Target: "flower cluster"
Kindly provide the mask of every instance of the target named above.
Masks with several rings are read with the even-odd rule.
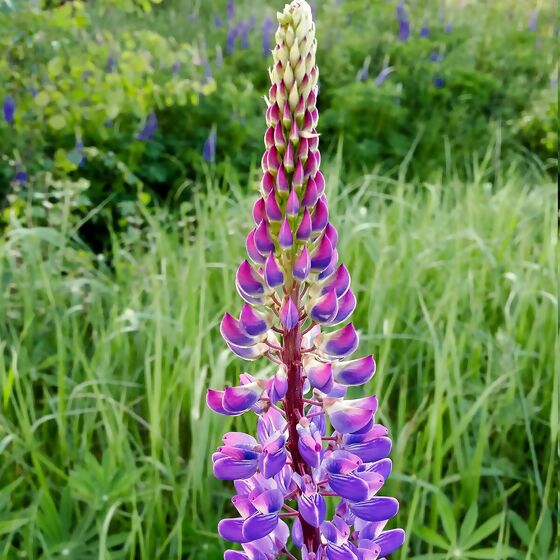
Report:
[[[242,262],[236,274],[236,288],[245,302],[238,317],[226,313],[221,324],[221,333],[232,352],[247,361],[265,357],[275,364],[275,374],[267,379],[243,373],[239,385],[207,392],[207,405],[217,413],[234,416],[251,410],[258,415],[257,438],[243,432],[228,432],[212,458],[215,477],[234,481],[236,494],[231,501],[239,516],[221,521],[217,529],[223,539],[241,544],[243,551],[226,550],[225,560],[268,560],[284,555],[293,559],[289,538],[304,560],[372,560],[385,557],[403,544],[404,532],[400,529],[385,530],[386,523],[399,511],[395,498],[377,496],[391,472],[391,441],[386,428],[374,420],[378,405],[376,396],[345,400],[347,388],[367,383],[376,372],[373,355],[349,359],[358,346],[358,335],[352,323],[345,324],[353,312],[357,301],[350,287],[350,274],[338,260],[336,228],[330,223],[324,178],[320,170],[317,99],[319,74],[315,62],[316,42],[311,10],[305,0],[295,0],[279,14],[266,120],[265,151],[262,161],[261,196],[252,208],[255,226],[247,236],[246,246],[249,259]],[[327,500],[338,498],[333,518],[327,518]]]

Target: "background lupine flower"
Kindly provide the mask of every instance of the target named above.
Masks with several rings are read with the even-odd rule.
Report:
[[[402,3],[397,6],[396,13],[399,26],[399,40],[403,41],[403,42],[407,41],[410,35],[410,24],[407,12],[405,7]]]
[[[234,52],[235,48],[235,43],[239,33],[239,30],[238,26],[234,26],[229,29],[226,41],[226,54],[230,55]]]
[[[18,163],[16,166],[16,172],[15,172],[13,180],[21,185],[25,184],[27,182],[28,178],[28,174],[25,168],[22,163]]]
[[[366,81],[369,76],[369,68],[371,60],[371,56],[367,56],[362,66],[357,75],[357,80],[360,81]]]
[[[105,69],[106,73],[113,73],[116,67],[116,59],[111,54],[107,59]]]
[[[228,0],[227,5],[227,19],[228,21],[232,21],[234,19],[235,15],[235,7],[234,0]]]
[[[392,445],[386,428],[375,421],[378,404],[376,396],[345,400],[348,387],[366,384],[375,374],[375,359],[370,355],[351,359],[360,339],[352,323],[347,323],[356,305],[348,270],[338,262],[338,233],[330,221],[325,181],[320,169],[317,99],[319,70],[315,64],[316,41],[310,6],[303,0],[295,0],[279,13],[270,79],[260,194],[252,212],[255,225],[246,238],[247,259],[240,264],[234,284],[245,303],[237,317],[226,312],[219,329],[232,353],[251,361],[266,357],[277,369],[273,376],[242,374],[237,385],[207,392],[207,405],[215,412],[232,417],[251,411],[258,415],[256,437],[242,432],[227,432],[212,458],[215,477],[234,481],[236,493],[231,502],[238,515],[220,521],[218,531],[223,539],[242,545],[243,551],[226,550],[224,560],[271,560],[287,552],[289,537],[303,560],[374,560],[384,558],[403,544],[404,532],[400,529],[385,530],[386,523],[399,511],[397,499],[378,496],[392,469],[388,456]],[[337,499],[333,517],[327,517],[327,500]]]
[[[157,131],[158,127],[158,123],[156,115],[153,110],[148,116],[144,125],[141,131],[136,134],[136,139],[143,141],[150,141],[153,137]]]
[[[528,28],[531,32],[535,32],[537,31],[538,23],[539,11],[538,9],[533,12],[529,21]]]
[[[445,84],[444,78],[440,76],[435,76],[433,80],[434,86],[439,89],[443,88]]]
[[[452,25],[449,21],[445,26],[444,28],[444,32],[447,33],[451,33],[452,31]]]
[[[216,151],[217,137],[217,132],[215,128],[212,128],[207,139],[204,144],[203,149],[203,156],[204,160],[211,163],[215,162]]]
[[[8,124],[14,124],[15,110],[16,107],[14,98],[9,94],[5,96],[3,104],[3,113],[4,121]]]
[[[377,87],[380,87],[393,72],[395,67],[389,66],[389,60],[387,57],[384,61],[382,69],[376,77],[374,82]]]
[[[429,36],[429,27],[427,23],[424,23],[421,28],[419,33],[420,37],[424,38],[428,38]]]
[[[263,23],[262,30],[262,42],[263,54],[269,57],[272,46],[271,42],[272,40],[272,36],[275,26],[273,19],[269,17],[266,17]]]
[[[216,29],[220,29],[222,26],[222,18],[219,16],[215,16],[214,21],[214,25]]]

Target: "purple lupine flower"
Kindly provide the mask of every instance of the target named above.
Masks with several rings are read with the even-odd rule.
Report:
[[[443,59],[443,53],[439,51],[435,50],[431,52],[429,57],[430,61],[435,63],[437,62],[441,62]]]
[[[83,141],[81,137],[77,137],[76,140],[75,147],[75,151],[79,158],[78,163],[77,162],[78,167],[83,167],[86,161],[86,158],[83,150],[84,146]]]
[[[539,14],[539,10],[537,8],[532,14],[529,21],[528,26],[529,31],[533,32],[537,32]]]
[[[216,29],[220,29],[221,28],[223,24],[222,19],[221,17],[217,15],[214,19],[214,26]]]
[[[88,82],[90,77],[91,77],[91,71],[87,70],[82,73],[82,81],[84,82]]]
[[[375,86],[379,87],[383,84],[394,71],[394,67],[389,66],[389,61],[387,57],[384,62],[381,70],[374,80]]]
[[[228,432],[211,458],[216,478],[234,481],[235,495],[231,500],[238,516],[221,520],[217,529],[223,539],[242,545],[242,552],[226,550],[224,560],[272,560],[284,555],[291,545],[301,550],[302,560],[373,560],[387,556],[403,544],[404,532],[400,529],[385,530],[386,522],[397,514],[398,500],[379,495],[391,471],[389,431],[375,420],[379,401],[373,396],[345,399],[347,388],[368,383],[376,372],[374,356],[350,357],[358,348],[359,336],[350,319],[356,305],[348,269],[338,262],[338,235],[330,219],[324,179],[321,172],[317,122],[318,69],[315,63],[316,42],[311,10],[305,0],[293,0],[278,17],[279,22],[266,115],[265,152],[261,162],[263,173],[260,195],[253,207],[254,226],[245,239],[249,259],[240,263],[234,283],[244,303],[238,317],[225,313],[219,332],[232,352],[245,360],[269,359],[278,370],[270,376],[242,374],[238,385],[207,391],[207,405],[216,412],[230,417],[253,411],[258,417],[256,437],[242,432]],[[205,160],[215,149],[215,128],[205,144]],[[327,517],[328,500],[338,500],[333,517]]]
[[[249,47],[249,35],[251,28],[250,21],[246,22],[240,22],[239,24],[240,46],[242,50],[247,50]]]
[[[234,52],[236,40],[239,34],[239,26],[233,26],[229,29],[226,41],[226,54],[230,55]]]
[[[227,20],[231,22],[234,19],[235,15],[235,7],[234,0],[228,0],[227,5]]]
[[[9,94],[5,96],[3,104],[3,113],[4,121],[8,124],[13,124],[15,119],[15,112],[16,106],[14,98]]]
[[[266,17],[263,23],[262,30],[262,47],[264,56],[269,56],[272,47],[271,43],[274,29],[275,25],[273,19],[269,17]]]
[[[147,142],[151,140],[157,131],[158,127],[158,123],[156,115],[153,110],[148,116],[143,127],[141,131],[138,132],[135,137],[138,140]]]
[[[419,33],[420,37],[425,38],[429,38],[429,33],[430,35],[429,28],[429,27],[427,23],[424,23],[421,28]]]
[[[116,67],[116,60],[114,56],[111,55],[107,58],[105,70],[106,73],[113,73]]]
[[[203,156],[204,160],[211,163],[215,162],[216,153],[217,137],[217,132],[215,128],[212,128],[207,139],[204,144],[203,149]]]
[[[21,185],[25,184],[27,182],[28,178],[28,174],[25,168],[21,162],[16,165],[16,172],[15,172],[13,180],[17,183]]]
[[[447,33],[451,33],[452,31],[452,24],[449,22],[447,22],[444,28],[444,32]]]
[[[397,6],[396,11],[397,18],[399,25],[399,38],[402,42],[406,42],[410,35],[410,23],[406,9],[403,3],[401,3]]]
[[[173,76],[175,76],[179,74],[181,66],[181,64],[179,60],[177,60],[172,66],[171,71]]]
[[[369,75],[369,69],[371,58],[371,57],[367,56],[363,64],[357,75],[357,81],[364,81],[368,79]]]
[[[445,86],[445,82],[444,78],[438,75],[439,76],[435,76],[433,80],[434,86],[439,89],[443,88]]]

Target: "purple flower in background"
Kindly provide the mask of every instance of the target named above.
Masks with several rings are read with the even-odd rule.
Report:
[[[26,183],[28,179],[28,174],[25,168],[21,162],[16,165],[16,172],[15,172],[13,180],[17,183],[21,185]]]
[[[207,139],[204,144],[203,149],[203,156],[204,160],[211,163],[215,162],[216,153],[217,137],[217,132],[215,128],[212,128]]]
[[[15,110],[16,108],[15,99],[9,94],[5,96],[3,104],[3,111],[4,121],[8,124],[13,124],[15,119]]]
[[[144,126],[141,131],[136,134],[136,139],[142,141],[151,141],[157,131],[158,127],[158,123],[156,115],[153,110],[148,116],[145,122]]]
[[[393,72],[394,68],[388,64],[388,60],[386,60],[383,65],[382,69],[376,77],[374,82],[377,87],[380,87]]]
[[[251,29],[250,22],[239,22],[240,45],[241,49],[246,50],[249,48],[249,34]]]
[[[406,9],[403,3],[402,3],[397,6],[396,11],[397,18],[399,25],[399,39],[404,42],[406,42],[410,35],[410,24],[406,10]]]
[[[275,26],[273,19],[269,17],[266,17],[263,23],[262,30],[262,43],[263,53],[266,57],[270,54],[272,45],[271,46],[272,38]]]
[[[235,7],[234,0],[228,0],[227,5],[227,20],[231,22],[234,19],[235,15]]]
[[[177,60],[172,66],[171,70],[173,75],[175,76],[179,74],[181,66],[181,65],[180,61]]]
[[[86,161],[86,158],[83,150],[84,146],[83,141],[81,137],[77,137],[76,140],[75,149],[77,156],[78,154],[79,159],[78,164],[77,162],[78,167],[83,167]]]
[[[82,81],[84,82],[88,82],[90,77],[91,77],[91,71],[87,70],[82,73]]]
[[[425,38],[429,38],[429,27],[427,23],[424,23],[420,31],[420,37]]]
[[[225,314],[219,327],[226,344],[236,356],[251,361],[266,357],[274,366],[270,375],[241,373],[238,385],[207,391],[206,404],[216,413],[234,417],[250,411],[258,416],[256,434],[227,432],[212,457],[213,471],[217,479],[234,481],[235,494],[231,501],[237,513],[218,522],[219,536],[242,547],[242,551],[226,550],[223,560],[273,560],[285,556],[293,544],[302,560],[384,560],[404,543],[404,531],[384,527],[398,513],[398,500],[379,495],[393,468],[389,456],[392,444],[387,428],[375,421],[379,402],[375,396],[345,399],[347,389],[369,383],[377,369],[373,355],[351,358],[360,343],[358,333],[350,320],[357,303],[347,268],[339,262],[337,231],[330,219],[324,176],[320,170],[317,97],[319,72],[315,62],[315,34],[310,6],[303,0],[293,0],[278,17],[279,25],[268,97],[260,195],[252,209],[254,226],[246,237],[247,256],[236,272],[235,286],[244,303],[238,315]],[[205,161],[215,161],[216,131],[213,127],[203,148]]]
[[[444,32],[447,33],[451,33],[452,31],[452,25],[449,21],[445,26],[444,28]]]
[[[237,26],[234,26],[229,29],[226,42],[226,54],[231,55],[234,51],[235,47],[235,43],[239,33],[239,30]]]
[[[538,9],[533,12],[529,21],[528,27],[529,31],[533,32],[537,32],[539,14],[539,10]]]
[[[435,63],[440,62],[443,60],[443,53],[435,50],[431,52],[429,57],[430,61]]]
[[[369,76],[369,65],[364,64],[358,73],[357,77],[357,81],[366,81]]]
[[[220,29],[222,26],[222,18],[219,16],[215,16],[214,21],[214,25],[216,29]]]
[[[444,78],[438,75],[439,76],[434,77],[433,82],[435,87],[439,89],[443,88],[445,85],[445,83]]]
[[[116,59],[111,54],[107,59],[106,63],[106,67],[105,69],[106,73],[113,73],[116,67]]]

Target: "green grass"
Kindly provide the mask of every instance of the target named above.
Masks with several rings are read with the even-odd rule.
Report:
[[[224,195],[208,180],[209,195],[196,197],[192,211],[177,219],[144,213],[145,227],[113,240],[110,266],[81,246],[70,227],[54,229],[14,225],[0,244],[0,559],[219,559],[224,545],[215,536],[216,521],[227,509],[231,488],[211,479],[210,455],[229,423],[204,409],[204,390],[234,379],[244,365],[226,352],[217,327],[222,314],[241,306],[232,281],[249,224],[251,202],[234,187]],[[334,164],[327,175],[332,219],[341,234],[340,256],[350,269],[359,304],[353,320],[361,330],[361,347],[376,354],[379,372],[367,388],[380,396],[381,421],[389,426],[394,442],[394,473],[386,491],[402,501],[397,521],[409,535],[399,558],[526,558],[545,560],[557,552],[555,454],[558,431],[558,371],[554,367],[557,320],[556,245],[554,187],[550,184],[527,184],[513,173],[497,185],[486,184],[482,171],[470,184],[455,183],[415,185],[371,175],[345,186]]]

